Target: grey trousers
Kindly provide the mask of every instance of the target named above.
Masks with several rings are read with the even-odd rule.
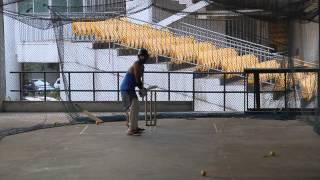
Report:
[[[133,98],[131,104],[131,105],[129,109],[129,114],[128,112],[129,116],[128,118],[129,120],[129,130],[134,131],[132,130],[137,130],[138,126],[139,112],[139,103],[137,98]]]
[[[139,102],[137,97],[135,93],[134,94],[130,92],[121,92],[122,99],[124,107],[125,112],[128,120],[129,122],[129,130],[132,131],[136,130],[138,128],[139,112]]]

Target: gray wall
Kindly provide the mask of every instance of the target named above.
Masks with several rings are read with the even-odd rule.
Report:
[[[7,112],[66,112],[64,104],[60,102],[32,102],[24,101],[14,102],[4,101],[4,111]],[[77,104],[84,109],[90,112],[123,112],[122,102],[113,101],[103,102],[89,102],[84,101],[80,102],[72,102]],[[157,103],[157,112],[181,112],[192,111],[192,101],[161,101]],[[144,112],[144,102],[140,102],[140,112]]]
[[[1,112],[3,108],[2,107],[3,102],[5,97],[5,91],[6,93],[5,86],[5,67],[4,48],[4,32],[3,19],[3,15],[4,14],[0,13],[0,112]],[[3,0],[0,0],[0,4],[3,4]],[[0,11],[2,12],[2,7],[0,7]]]

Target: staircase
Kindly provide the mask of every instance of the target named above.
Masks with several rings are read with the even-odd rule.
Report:
[[[195,12],[209,5],[209,3],[205,1],[200,1],[196,3],[189,6],[183,10],[182,9],[181,13],[177,13],[159,22],[158,22],[156,27],[159,28],[166,27],[175,22],[187,16],[193,12]]]

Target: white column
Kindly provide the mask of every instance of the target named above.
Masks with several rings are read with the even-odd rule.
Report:
[[[7,16],[4,16],[4,32],[5,50],[6,48],[5,55],[5,66],[6,88],[6,99],[9,100],[19,100],[20,94],[17,92],[11,92],[11,90],[18,90],[20,86],[19,78],[19,74],[12,74],[9,72],[15,71],[19,71],[21,70],[21,66],[22,65],[17,62],[16,51],[16,39],[19,35],[15,29],[15,22],[16,20]],[[12,11],[16,11],[16,6],[17,5],[13,4],[12,5],[8,5],[4,7],[6,9]]]

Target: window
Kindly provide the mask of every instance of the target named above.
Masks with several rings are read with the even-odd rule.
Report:
[[[103,12],[112,11],[125,10],[125,6],[126,2],[125,0],[85,0],[85,6],[87,6],[86,12]]]
[[[53,0],[51,4],[52,7],[54,11],[61,13],[63,12],[67,12],[67,0]]]
[[[45,5],[44,7],[44,3],[46,5],[48,5],[48,1],[46,0],[33,0],[34,2],[34,12],[37,13],[48,13],[49,11],[47,7]]]
[[[49,14],[49,10],[44,4],[51,6],[54,11],[61,13],[80,12],[82,12],[82,8],[83,4],[82,5],[82,0],[25,0],[18,3],[18,7],[19,13],[44,14]]]
[[[69,8],[70,6],[69,11],[72,12],[80,12],[84,11],[82,9],[83,3],[82,5],[82,0],[69,0],[68,5]]]
[[[23,1],[18,3],[18,8],[19,12],[24,14],[25,13],[33,13],[33,0],[25,0]]]

